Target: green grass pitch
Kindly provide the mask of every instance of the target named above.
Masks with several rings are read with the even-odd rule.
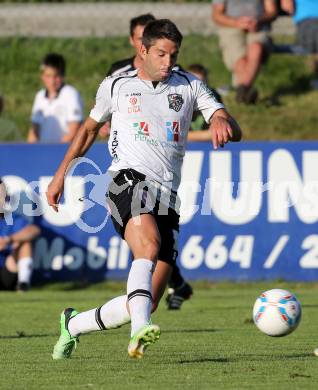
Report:
[[[0,296],[0,362],[1,372],[0,389],[73,389],[283,389],[317,389],[318,359],[311,353],[318,344],[317,324],[318,318],[318,285],[274,282],[243,284],[239,283],[195,284],[195,293],[191,300],[185,303],[180,312],[167,312],[163,301],[152,321],[162,327],[162,335],[158,343],[150,348],[142,360],[131,360],[127,354],[129,326],[114,330],[95,333],[81,337],[79,346],[72,359],[65,361],[52,361],[51,356],[52,349],[58,335],[59,314],[64,307],[72,306],[81,311],[95,307],[124,291],[124,284],[111,282],[94,285],[82,290],[69,289],[69,285],[52,286],[42,289],[35,289],[25,294],[2,292]],[[259,332],[251,320],[254,301],[260,292],[275,287],[285,288],[294,292],[302,303],[303,317],[299,327],[293,334],[282,338],[271,338]]]

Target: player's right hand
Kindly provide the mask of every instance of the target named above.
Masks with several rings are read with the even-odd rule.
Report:
[[[58,212],[58,205],[64,190],[64,180],[60,181],[58,180],[54,177],[52,181],[50,183],[47,190],[46,195],[48,204],[52,207],[54,211]]]

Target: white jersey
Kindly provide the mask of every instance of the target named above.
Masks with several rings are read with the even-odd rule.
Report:
[[[70,122],[81,122],[83,119],[83,104],[79,92],[73,87],[69,85],[63,85],[55,99],[49,99],[45,89],[40,90],[36,95],[32,110],[31,122],[39,126],[39,141],[45,143],[58,143],[62,141],[63,136],[68,134],[68,126]]]
[[[127,168],[132,168],[144,174],[147,178],[155,181],[177,192],[181,177],[181,168],[186,146],[187,136],[194,110],[200,110],[207,122],[216,110],[224,108],[223,104],[218,103],[210,89],[201,81],[189,73],[180,71],[173,71],[168,79],[154,86],[153,82],[140,79],[136,70],[121,75],[108,77],[101,84],[97,93],[95,106],[90,113],[90,117],[99,122],[105,122],[111,118],[111,134],[108,145],[110,153],[113,159],[109,171],[111,172]]]

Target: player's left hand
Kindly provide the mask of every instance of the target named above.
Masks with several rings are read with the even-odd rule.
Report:
[[[214,149],[217,149],[220,145],[220,147],[224,147],[224,145],[230,141],[233,136],[233,131],[230,123],[227,118],[226,118],[222,116],[214,116],[211,122],[212,140],[212,141]]]

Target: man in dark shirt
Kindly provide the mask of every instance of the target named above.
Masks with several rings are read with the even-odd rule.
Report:
[[[131,19],[130,24],[130,35],[129,40],[131,45],[135,50],[135,56],[122,60],[120,60],[112,64],[107,75],[116,75],[121,73],[126,72],[139,68],[142,62],[142,59],[140,55],[140,49],[142,42],[142,38],[144,29],[147,24],[151,21],[155,20],[155,17],[151,14],[144,14]]]

